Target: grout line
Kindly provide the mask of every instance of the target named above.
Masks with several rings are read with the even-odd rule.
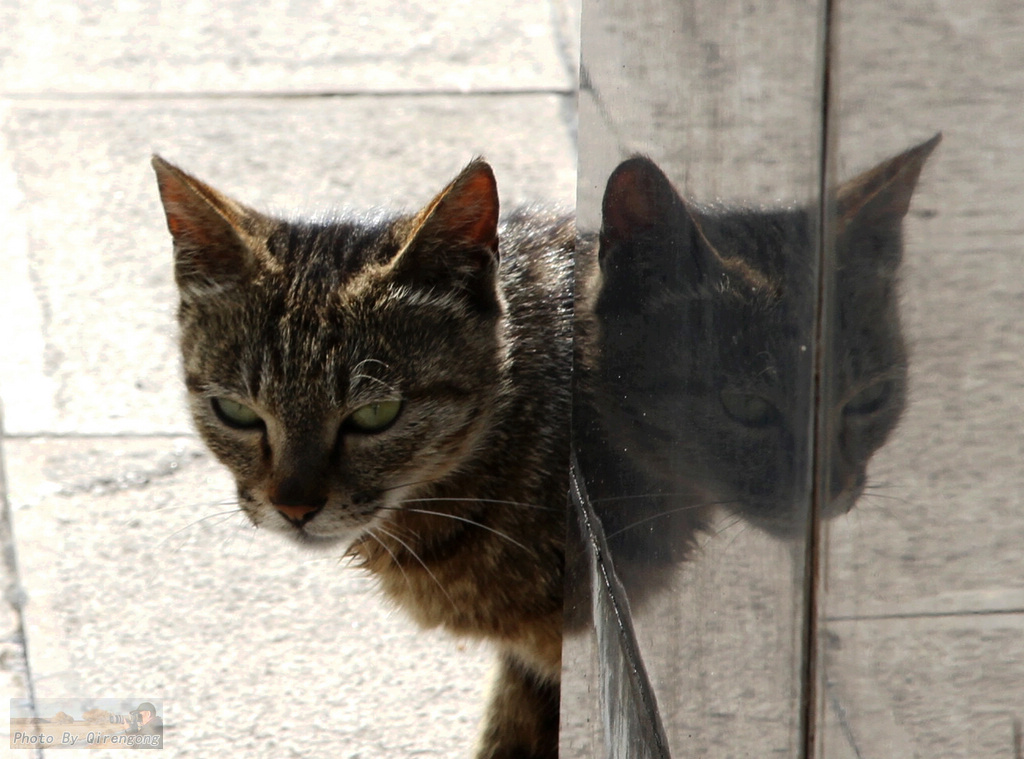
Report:
[[[105,433],[81,432],[41,432],[15,433],[2,434],[3,440],[73,440],[84,439],[107,440],[130,439],[163,439],[186,438],[198,438],[194,431],[172,432],[127,432]]]
[[[1024,608],[1009,608],[1003,609],[967,610],[960,611],[899,613],[869,615],[829,616],[824,619],[828,622],[849,622],[872,621],[901,620],[953,618],[971,617],[1005,616],[1024,615]]]
[[[576,89],[562,87],[519,89],[480,89],[472,90],[450,89],[423,90],[419,89],[374,91],[346,90],[270,91],[139,92],[117,91],[101,92],[0,92],[0,100],[20,101],[96,102],[114,100],[139,101],[167,101],[186,100],[209,101],[236,100],[298,100],[374,98],[388,99],[409,98],[497,96],[520,97],[524,96],[551,95],[567,97],[576,95]]]

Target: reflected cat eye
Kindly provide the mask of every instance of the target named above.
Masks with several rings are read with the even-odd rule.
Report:
[[[397,417],[402,405],[401,401],[394,400],[370,403],[359,408],[350,415],[346,421],[349,426],[357,431],[369,433],[382,432],[392,424]]]
[[[848,401],[843,409],[843,414],[853,414],[862,415],[874,413],[886,405],[892,393],[893,385],[892,380],[885,380],[876,383],[861,391]]]
[[[731,418],[749,427],[766,427],[777,423],[781,418],[781,414],[775,405],[770,401],[759,395],[725,390],[720,393],[720,399],[724,409]]]
[[[229,399],[216,397],[211,399],[211,405],[218,418],[227,426],[237,429],[254,429],[263,427],[263,421],[257,412],[245,405]]]

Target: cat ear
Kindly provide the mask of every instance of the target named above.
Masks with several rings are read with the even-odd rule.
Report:
[[[613,172],[607,182],[602,203],[602,223],[601,238],[610,245],[631,241],[656,229],[665,228],[680,200],[677,192],[657,165],[647,157],[637,155],[621,163]]]
[[[939,133],[927,141],[883,162],[874,168],[841,185],[836,196],[836,210],[838,224],[840,231],[855,220],[866,224],[898,226],[909,209],[911,198],[925,161],[942,139]]]
[[[604,283],[606,303],[618,302],[626,308],[640,307],[642,300],[657,291],[697,292],[704,283],[714,280],[722,272],[722,262],[702,233],[698,219],[656,164],[645,156],[633,156],[622,163],[613,171],[607,182],[602,204],[602,222],[599,257]]]
[[[411,277],[422,283],[451,286],[488,297],[494,296],[498,257],[498,229],[499,203],[495,177],[491,168],[484,160],[478,158],[473,161],[415,217],[407,241],[392,263],[396,275]]]
[[[267,221],[256,212],[240,204],[154,154],[152,161],[169,230],[174,240],[175,268],[176,279],[183,295],[219,291],[250,276],[258,263],[250,245],[260,227]]]

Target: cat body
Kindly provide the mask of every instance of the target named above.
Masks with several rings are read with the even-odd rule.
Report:
[[[155,156],[153,161],[174,247],[183,366],[193,420],[208,446],[236,477],[240,506],[254,524],[287,535],[304,546],[347,552],[377,579],[384,593],[422,625],[496,642],[502,660],[476,756],[489,759],[557,756],[558,690],[561,650],[572,335],[572,254],[575,234],[571,216],[523,209],[500,221],[493,171],[481,160],[474,161],[418,214],[286,221],[258,214]]]

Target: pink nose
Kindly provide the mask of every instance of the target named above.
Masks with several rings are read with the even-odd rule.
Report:
[[[300,505],[287,505],[275,504],[275,508],[287,518],[291,521],[297,522],[303,520],[307,515],[319,511],[320,506]]]

